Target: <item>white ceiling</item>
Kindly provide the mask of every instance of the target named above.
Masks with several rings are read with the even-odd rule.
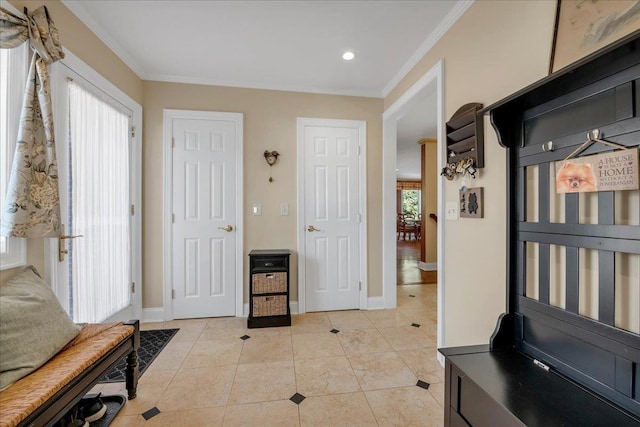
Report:
[[[97,0],[91,1],[63,0],[64,4],[144,80],[154,80],[242,87],[377,97],[384,97],[464,12],[473,1],[448,0],[398,1],[185,1],[126,0],[116,1]],[[345,50],[354,50],[356,59],[348,63],[340,57]]]

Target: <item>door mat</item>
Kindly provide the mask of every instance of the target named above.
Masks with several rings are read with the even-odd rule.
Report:
[[[138,351],[139,377],[143,374],[148,367],[169,342],[179,329],[162,329],[158,330],[150,330],[140,331],[140,346]],[[103,383],[124,382],[126,377],[126,355],[115,365],[109,373],[98,382]]]
[[[106,413],[99,419],[90,423],[90,427],[106,427],[110,425],[127,401],[126,397],[123,395],[100,395],[100,399],[106,407]],[[75,418],[78,411],[78,406],[76,405],[60,420],[53,425],[55,427],[61,427],[70,426],[69,421],[73,413],[73,418]],[[92,393],[84,396],[84,398],[95,398],[99,394]]]
[[[100,397],[103,403],[107,408],[105,415],[98,420],[90,423],[90,427],[105,427],[110,425],[126,402],[127,400],[124,395],[103,395]]]

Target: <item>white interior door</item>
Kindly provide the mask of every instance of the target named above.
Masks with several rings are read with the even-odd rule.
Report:
[[[172,254],[173,318],[185,318],[231,316],[236,314],[236,298],[237,266],[243,262],[237,255],[237,227],[241,226],[236,206],[236,198],[242,194],[236,179],[237,157],[237,145],[242,143],[237,121],[214,117],[209,119],[173,118],[170,126],[174,145],[172,156]]]
[[[360,308],[360,270],[362,258],[360,240],[360,164],[359,160],[360,140],[360,128],[336,126],[329,123],[323,126],[304,126],[302,131],[304,159],[303,228],[300,232],[304,234],[303,263],[306,311],[319,311],[353,309]]]
[[[86,79],[70,69],[68,65],[58,65],[54,74],[57,95],[56,118],[58,170],[61,205],[61,221],[64,227],[63,236],[50,246],[54,284],[58,297],[76,322],[96,322],[128,320],[139,316],[135,294],[137,231],[135,213],[135,197],[139,184],[136,180],[132,117],[134,112]]]

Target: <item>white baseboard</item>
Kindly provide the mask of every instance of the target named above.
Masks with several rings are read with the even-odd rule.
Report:
[[[290,301],[290,310],[291,314],[298,314],[298,301]],[[250,304],[246,303],[243,306],[243,316],[241,317],[248,317],[249,313],[249,305]]]
[[[375,310],[384,309],[384,299],[381,295],[380,297],[368,297],[367,303],[368,305],[367,310]]]
[[[165,311],[163,307],[156,307],[154,308],[143,308],[142,323],[160,322],[165,322]]]
[[[291,314],[299,314],[298,307],[298,301],[290,301],[290,310]]]
[[[445,366],[445,358],[443,354],[438,351],[437,354],[437,359],[440,364],[444,369]]]
[[[437,269],[437,262],[425,263],[421,261],[419,261],[418,264],[419,269],[425,271],[436,271]]]

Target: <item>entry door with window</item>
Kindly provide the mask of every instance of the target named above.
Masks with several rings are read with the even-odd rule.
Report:
[[[57,85],[56,98],[59,103],[57,121],[57,150],[63,234],[58,240],[56,278],[58,294],[75,322],[97,322],[129,319],[135,315],[132,303],[133,282],[132,275],[133,218],[131,161],[132,155],[132,131],[131,112],[78,75],[59,65],[58,70],[65,75],[64,82]]]
[[[171,246],[167,248],[171,266],[171,294],[174,318],[186,318],[232,316],[236,315],[236,292],[243,292],[237,289],[237,281],[242,281],[238,266],[243,262],[237,251],[242,245],[237,229],[242,226],[236,203],[242,196],[240,181],[237,174],[241,160],[242,128],[242,116],[238,114],[205,112],[181,112],[168,109],[165,113],[165,126],[172,139],[171,226]]]
[[[304,161],[303,221],[304,245],[302,249],[305,293],[305,311],[317,311],[355,309],[360,307],[360,264],[363,258],[360,247],[360,177],[359,164],[360,132],[358,127],[333,127],[330,120],[327,126],[303,126],[302,130]]]

